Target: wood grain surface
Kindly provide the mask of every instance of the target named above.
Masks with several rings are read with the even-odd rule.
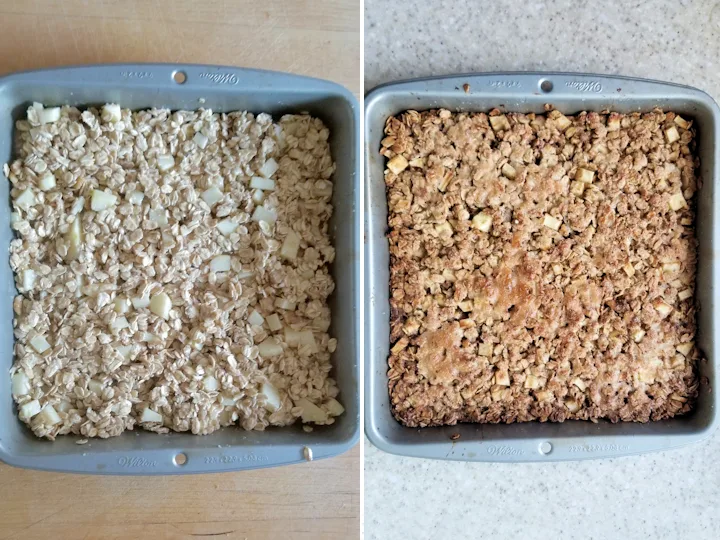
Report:
[[[112,477],[59,474],[22,470],[0,464],[0,540],[69,539],[156,539],[208,538],[329,540],[358,538],[360,505],[360,454],[358,446],[341,457],[294,466],[248,472],[174,477]],[[279,70],[334,80],[360,95],[360,0],[278,1],[184,0],[166,1],[0,0],[0,75],[19,70],[88,63],[143,62],[204,63]]]

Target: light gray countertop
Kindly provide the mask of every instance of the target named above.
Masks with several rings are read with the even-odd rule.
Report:
[[[365,533],[368,540],[463,539],[593,540],[636,539],[673,539],[714,540],[720,538],[720,432],[709,440],[683,449],[636,457],[582,462],[508,465],[435,461],[391,456],[365,442]],[[380,84],[406,78],[480,71],[551,70],[615,74],[653,78],[696,86],[720,100],[720,0],[582,1],[501,1],[365,0],[365,90]]]

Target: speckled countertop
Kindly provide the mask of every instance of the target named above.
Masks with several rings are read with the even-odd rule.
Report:
[[[643,456],[585,462],[507,465],[434,461],[390,456],[365,443],[365,532],[367,540],[466,539],[509,539],[552,540],[673,539],[714,540],[720,538],[720,432],[707,441],[679,450]],[[606,1],[602,2],[510,0],[499,1],[365,0],[365,90],[379,84],[405,78],[478,71],[511,70],[553,70],[603,73],[654,78],[693,85],[720,99],[720,0]]]

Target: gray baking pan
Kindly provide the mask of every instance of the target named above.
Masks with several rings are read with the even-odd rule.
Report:
[[[270,113],[275,116],[306,111],[322,119],[330,129],[332,153],[337,165],[333,201],[335,217],[330,225],[337,256],[332,271],[337,287],[331,299],[333,321],[331,331],[340,344],[333,357],[334,373],[346,411],[332,426],[318,427],[306,434],[299,425],[251,433],[238,428],[226,428],[205,437],[188,434],[159,435],[139,430],[111,439],[91,441],[80,447],[73,436],[61,437],[54,442],[36,439],[16,417],[8,376],[0,386],[0,460],[20,467],[89,473],[132,474],[166,474],[212,472],[259,468],[303,461],[303,447],[311,447],[315,459],[338,455],[353,446],[359,438],[359,329],[356,317],[360,301],[360,182],[359,105],[351,93],[335,83],[287,74],[216,66],[147,64],[75,67],[13,74],[0,79],[0,164],[11,160],[14,121],[24,115],[28,105],[35,101],[50,105],[71,105],[83,107],[111,102],[136,110],[163,106],[174,110],[208,108],[221,112],[244,110]],[[0,266],[0,348],[0,382],[13,361],[12,300],[17,293],[7,258]],[[9,205],[0,205],[0,249],[7,255],[12,236]],[[0,199],[9,201],[9,182],[0,182]],[[175,457],[182,453],[187,460],[181,466]]]
[[[714,193],[715,185],[720,179],[720,157],[718,152],[720,111],[711,97],[701,91],[685,86],[630,78],[560,73],[488,73],[408,81],[378,87],[366,96],[365,105],[365,229],[365,299],[366,303],[365,340],[365,430],[369,439],[379,448],[395,454],[442,459],[501,462],[571,460],[619,456],[667,449],[691,443],[707,437],[717,425],[720,394],[717,390],[719,351],[714,338],[719,320],[717,255],[715,248],[720,223],[719,202]],[[454,111],[487,111],[496,107],[510,112],[540,113],[548,103],[567,114],[608,109],[619,112],[646,111],[659,107],[693,118],[698,132],[703,186],[697,200],[697,234],[699,242],[699,258],[696,299],[699,305],[697,343],[707,360],[700,362],[701,389],[696,408],[690,415],[648,424],[569,421],[562,423],[474,424],[416,429],[403,427],[391,415],[388,393],[387,360],[389,349],[389,258],[386,238],[387,210],[383,172],[385,159],[378,153],[387,117],[408,109],[423,110],[441,107]],[[449,438],[457,433],[460,437],[453,441]]]

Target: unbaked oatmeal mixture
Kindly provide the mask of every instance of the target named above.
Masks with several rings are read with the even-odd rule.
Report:
[[[171,430],[205,434],[236,423],[248,430],[289,425],[301,417],[303,422],[330,424],[342,411],[335,382],[330,376],[330,356],[338,344],[329,336],[330,312],[326,302],[335,285],[327,270],[335,255],[328,233],[334,167],[328,145],[328,129],[317,118],[287,115],[275,123],[268,114],[195,112],[158,109],[134,112],[109,103],[100,109],[48,108],[34,103],[16,126],[16,160],[3,169],[12,186],[12,227],[18,235],[11,245],[10,261],[19,293],[14,300],[15,361],[11,371],[13,395],[21,418],[39,438],[73,433],[88,437],[109,437],[137,427],[163,434]]]
[[[391,335],[389,388],[394,416],[406,426],[444,425],[465,422],[563,421],[569,419],[648,422],[689,412],[697,395],[694,288],[697,250],[694,235],[694,199],[698,186],[693,123],[671,112],[654,111],[646,114],[584,113],[568,117],[555,110],[544,115],[492,112],[454,114],[445,109],[425,112],[407,111],[387,121],[381,152],[388,158],[385,178],[389,208]]]

